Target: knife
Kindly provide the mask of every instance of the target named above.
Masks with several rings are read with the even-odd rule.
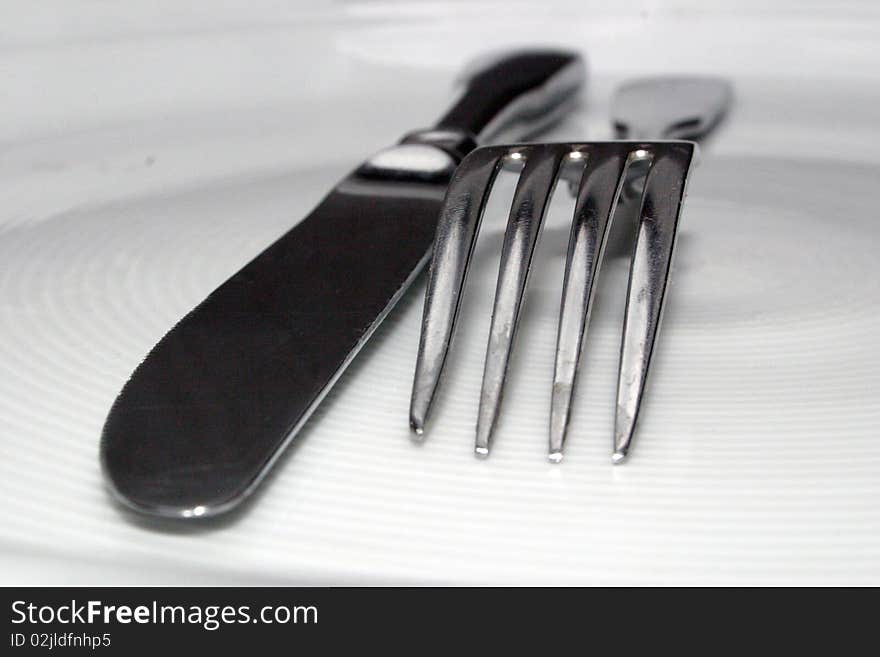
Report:
[[[445,191],[457,163],[479,143],[527,138],[558,120],[575,102],[585,80],[585,63],[579,55],[567,51],[529,50],[494,56],[470,68],[461,95],[434,128],[409,133],[396,145],[375,154],[345,178],[307,216],[215,290],[171,329],[135,370],[113,404],[103,428],[100,453],[102,468],[111,493],[123,504],[145,514],[178,518],[208,517],[231,510],[251,493],[426,263]]]

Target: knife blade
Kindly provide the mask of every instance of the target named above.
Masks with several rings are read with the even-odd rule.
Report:
[[[586,77],[583,58],[568,51],[520,51],[493,57],[472,68],[460,96],[434,128],[407,134],[400,143],[371,157],[338,184],[311,213],[211,293],[160,340],[131,375],[112,406],[102,432],[100,450],[101,465],[111,494],[127,507],[149,515],[179,518],[209,517],[233,509],[251,493],[426,263],[434,236],[437,216],[455,165],[479,142],[524,138],[557,121],[574,103]]]

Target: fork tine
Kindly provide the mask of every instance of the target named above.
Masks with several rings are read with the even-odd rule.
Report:
[[[428,276],[426,296],[410,409],[410,425],[417,435],[422,435],[437,390],[457,321],[462,291],[480,224],[493,182],[499,169],[503,152],[496,149],[479,149],[464,159],[456,171],[450,184],[438,224]]]
[[[612,462],[620,463],[627,457],[632,441],[641,402],[643,396],[653,349],[657,338],[671,265],[678,223],[684,199],[687,179],[696,150],[695,143],[657,144],[644,188],[640,223],[630,273],[622,339]]]
[[[548,459],[552,462],[560,462],[562,458],[577,370],[594,296],[594,282],[602,261],[607,237],[617,201],[624,183],[630,148],[625,145],[607,145],[589,152],[575,207],[564,276],[551,403],[549,448]]]
[[[476,432],[475,452],[480,456],[488,456],[491,437],[498,417],[506,375],[534,251],[549,201],[558,176],[562,160],[570,149],[552,145],[525,147],[523,153],[526,158],[515,192],[504,240],[486,357]]]

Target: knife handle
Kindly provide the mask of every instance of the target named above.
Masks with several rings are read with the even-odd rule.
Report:
[[[574,52],[558,50],[522,50],[481,58],[465,69],[463,92],[435,127],[406,134],[396,146],[382,150],[367,160],[357,171],[361,176],[370,177],[432,181],[449,180],[458,162],[480,144],[524,141],[558,121],[576,102],[586,80],[586,66],[583,57]]]
[[[473,137],[476,143],[483,144],[495,141],[521,141],[537,133],[560,119],[576,101],[586,82],[586,66],[583,57],[575,52],[560,50],[519,50],[483,58],[472,63],[465,71],[463,93],[437,124],[436,129],[463,132]]]

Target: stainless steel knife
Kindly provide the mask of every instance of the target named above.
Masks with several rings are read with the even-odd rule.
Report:
[[[568,51],[518,51],[487,59],[471,69],[461,95],[434,128],[410,133],[398,144],[371,157],[336,186],[315,210],[210,294],[163,337],[132,374],[110,410],[101,439],[101,463],[111,491],[124,505],[146,514],[182,518],[207,517],[231,510],[253,490],[376,328],[393,307],[427,261],[446,187],[458,161],[479,143],[501,139],[522,140],[554,122],[574,103],[586,77],[582,57]]]

